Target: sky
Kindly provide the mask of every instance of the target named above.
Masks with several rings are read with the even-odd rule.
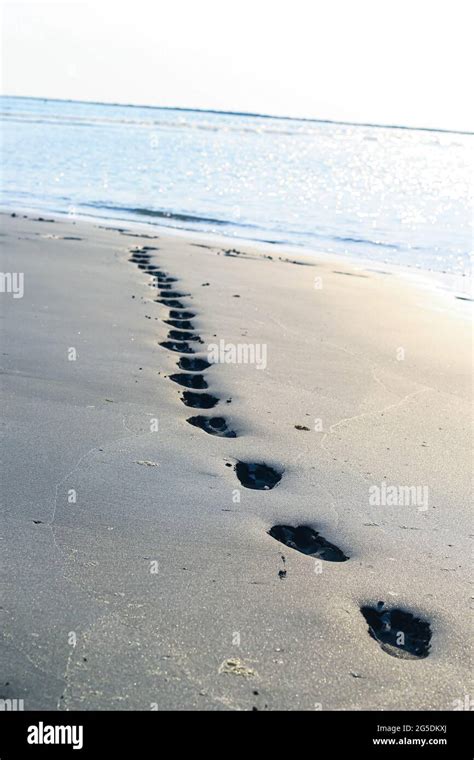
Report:
[[[474,118],[467,73],[473,66],[469,0],[250,0],[108,0],[2,1],[1,90],[2,94],[249,112],[276,115],[474,131]]]

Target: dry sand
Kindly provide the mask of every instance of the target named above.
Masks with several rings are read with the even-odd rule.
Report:
[[[469,306],[448,295],[422,291],[399,277],[339,259],[300,257],[233,242],[224,245],[197,235],[174,235],[157,228],[157,238],[131,236],[87,222],[2,216],[2,272],[24,272],[24,298],[1,292],[3,429],[1,646],[2,698],[25,699],[25,710],[126,709],[452,709],[471,692],[469,610],[472,598],[468,545],[470,527],[471,370]],[[193,324],[205,343],[194,345],[205,353],[210,342],[266,345],[266,369],[247,364],[216,364],[203,373],[219,402],[213,411],[189,409],[179,400],[183,389],[168,379],[180,356],[158,345],[167,338],[169,309],[157,303],[151,277],[128,261],[133,246],[152,246],[151,261],[177,279],[176,290],[191,294],[180,300],[196,315]],[[380,602],[415,614],[431,625],[431,650],[425,659],[391,657],[371,636],[360,607]],[[350,558],[345,562],[318,561],[276,541],[266,532],[276,524],[311,526]],[[268,463],[283,471],[281,482],[270,491],[242,488],[233,466],[237,461]],[[371,505],[369,488],[383,484],[427,488],[428,504]],[[237,438],[216,437],[186,423],[188,416],[224,415]],[[230,246],[240,255],[224,255]]]

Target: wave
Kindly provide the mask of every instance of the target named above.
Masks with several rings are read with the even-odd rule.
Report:
[[[357,237],[340,236],[329,232],[322,234],[315,231],[287,229],[273,229],[268,226],[256,224],[251,222],[238,222],[238,221],[169,210],[165,209],[152,209],[144,207],[136,207],[122,206],[105,202],[91,202],[79,204],[84,207],[141,217],[155,218],[165,221],[193,224],[199,226],[208,225],[254,231],[267,235],[274,233],[279,239],[269,239],[265,242],[276,243],[294,242],[295,238],[301,238],[318,239],[322,241],[331,240],[335,242],[379,247],[396,250],[401,247],[397,244]],[[281,239],[282,235],[286,237],[285,241]],[[262,239],[259,235],[258,239]]]
[[[123,212],[134,215],[173,220],[182,222],[211,224],[220,225],[227,225],[233,223],[226,220],[203,216],[199,216],[191,214],[164,210],[151,209],[140,207],[130,207],[98,202],[91,202],[89,203],[83,203],[80,205],[90,208],[95,208],[105,210]],[[252,225],[243,225],[246,226],[254,226]]]

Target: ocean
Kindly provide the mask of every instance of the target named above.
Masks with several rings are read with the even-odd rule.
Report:
[[[0,98],[2,161],[1,207],[5,210],[25,209],[118,220],[131,220],[246,239],[295,245],[309,250],[322,251],[438,272],[468,274],[472,242],[472,207],[473,135],[462,133],[350,124],[212,112],[6,97]]]

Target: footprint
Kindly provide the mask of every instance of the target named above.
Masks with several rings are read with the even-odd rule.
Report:
[[[337,273],[336,274],[349,276],[363,278],[367,278],[367,275],[357,273],[353,272],[349,272],[343,271],[333,270],[333,273]]]
[[[134,237],[139,237],[145,239],[159,239],[160,236],[156,235],[147,234],[139,233],[134,233],[126,231],[122,228],[113,228],[101,227],[101,229],[111,229],[117,231],[125,236]]]
[[[154,300],[156,301],[154,302],[160,303],[165,306],[172,308],[178,308],[176,309],[184,308],[184,304],[182,304],[179,300],[171,299],[165,299],[159,298]]]
[[[431,636],[431,631],[429,623],[416,617],[411,613],[396,608],[388,609],[384,607],[384,602],[379,601],[375,607],[365,606],[360,609],[367,623],[370,636],[377,641],[383,651],[392,656],[403,659],[421,659],[429,656]]]
[[[189,343],[177,341],[165,341],[158,344],[168,350],[175,352],[181,353],[190,354],[194,353],[194,349],[187,344]]]
[[[178,367],[183,370],[188,371],[195,372],[199,372],[203,371],[211,366],[211,363],[204,359],[196,358],[181,357],[178,363]]]
[[[238,461],[235,466],[235,471],[239,480],[244,487],[252,489],[263,490],[269,490],[276,486],[280,481],[283,473],[263,463],[249,463]]]
[[[186,320],[194,318],[196,314],[189,311],[176,311],[172,310],[171,312],[170,310],[170,317],[171,319],[180,320]]]
[[[289,263],[295,265],[304,266],[308,266],[313,267],[318,265],[309,262],[294,260],[286,258],[279,257],[279,260],[285,263]]]
[[[190,424],[199,428],[212,435],[229,438],[233,438],[237,437],[236,432],[228,428],[225,418],[221,417],[215,417],[209,418],[202,416],[196,416],[187,419],[186,421]]]
[[[172,319],[168,320],[164,320],[165,323],[171,326],[184,330],[193,330],[195,329],[191,321],[187,320],[175,320]]]
[[[202,375],[179,373],[168,376],[170,380],[182,386],[195,389],[204,389],[208,388],[208,384]]]
[[[191,295],[188,293],[184,293],[177,291],[170,291],[166,293],[166,297],[173,298],[181,298]]]
[[[186,341],[203,343],[204,342],[200,336],[195,335],[191,332],[186,331],[182,331],[173,329],[168,332],[168,337],[173,340],[182,340]]]
[[[224,256],[231,257],[237,257],[243,255],[243,254],[235,249],[231,249],[224,251]]]
[[[219,399],[211,394],[205,393],[195,393],[191,391],[185,391],[181,399],[185,405],[190,407],[197,408],[212,408],[218,403]]]
[[[291,548],[308,555],[328,561],[337,562],[342,562],[349,559],[339,548],[329,542],[313,529],[307,526],[300,526],[294,527],[287,525],[275,525],[267,533],[280,542]]]

